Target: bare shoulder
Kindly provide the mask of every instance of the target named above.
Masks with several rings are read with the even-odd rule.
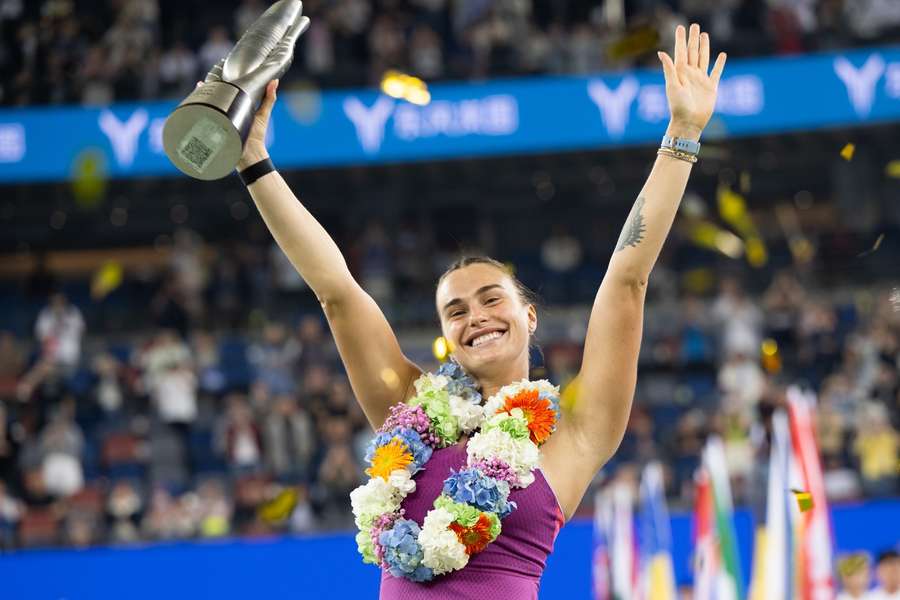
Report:
[[[561,418],[557,431],[541,446],[541,470],[555,494],[567,521],[573,516],[593,478],[602,466],[604,461],[598,448],[593,449],[573,424],[573,419]]]

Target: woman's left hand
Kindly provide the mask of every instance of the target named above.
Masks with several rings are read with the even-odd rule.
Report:
[[[674,53],[674,60],[665,52],[658,52],[664,71],[666,91],[671,117],[668,134],[683,137],[688,137],[696,140],[710,119],[715,106],[718,84],[726,62],[726,55],[723,51],[719,53],[711,72],[709,70],[710,48],[708,33],[701,33],[699,25],[692,23],[687,41],[685,28],[681,26],[676,27],[676,39]]]

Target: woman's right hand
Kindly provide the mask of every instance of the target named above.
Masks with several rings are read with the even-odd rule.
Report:
[[[253,119],[248,136],[245,142],[242,155],[237,165],[237,170],[240,171],[268,157],[268,152],[265,145],[265,139],[273,106],[277,96],[276,92],[278,85],[278,80],[274,79],[267,84],[264,97]]]

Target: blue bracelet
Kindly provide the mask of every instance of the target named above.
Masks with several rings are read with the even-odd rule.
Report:
[[[700,143],[692,140],[665,135],[662,139],[661,148],[668,148],[676,151],[683,152],[694,155],[698,155],[701,147]]]

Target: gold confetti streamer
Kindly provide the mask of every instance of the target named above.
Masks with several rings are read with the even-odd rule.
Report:
[[[432,350],[435,358],[441,362],[445,362],[448,358],[452,351],[452,345],[445,337],[439,336],[434,341],[432,345]]]
[[[896,178],[900,178],[900,160],[892,160],[886,165],[885,172],[888,177]]]
[[[878,250],[885,236],[883,233],[879,235],[874,244],[870,249],[857,255],[858,258],[864,257],[869,255],[873,253]]]
[[[429,104],[431,100],[431,96],[424,81],[416,77],[394,70],[389,70],[383,76],[381,82],[381,89],[383,93],[394,98],[405,100],[416,105],[423,106]]]
[[[841,157],[845,160],[848,161],[852,160],[855,150],[855,144],[851,143],[847,143],[842,149],[840,153]]]
[[[791,489],[791,491],[795,496],[798,503],[799,510],[802,512],[806,512],[810,510],[815,506],[812,498],[811,493],[800,490]]]

